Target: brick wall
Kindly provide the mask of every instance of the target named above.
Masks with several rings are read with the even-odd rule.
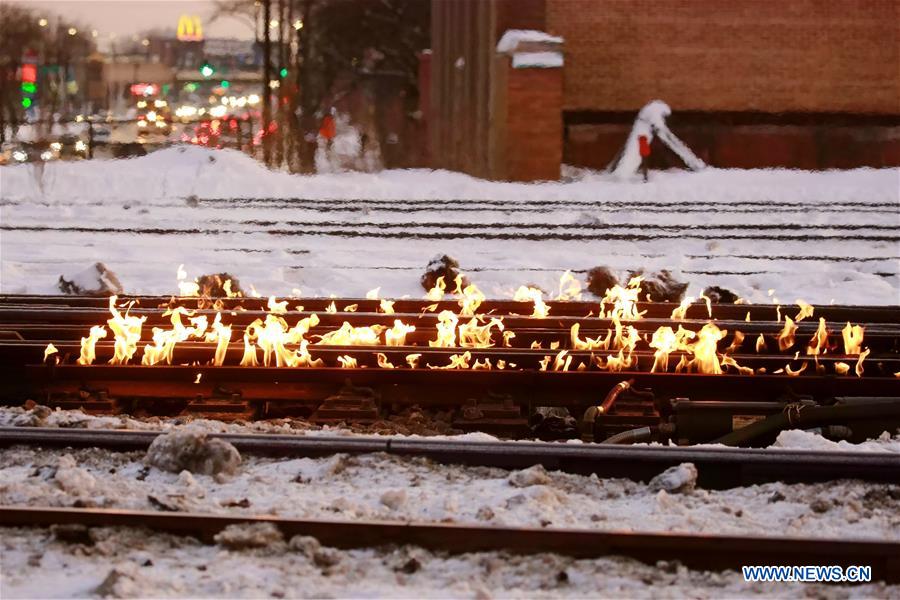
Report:
[[[566,56],[564,105],[566,110],[635,111],[648,101],[660,97],[676,111],[847,112],[900,115],[900,41],[898,35],[900,0],[545,0],[547,31],[565,37]]]
[[[563,87],[563,68],[511,68],[509,56],[498,57],[497,68],[504,72],[495,74],[495,85],[503,87],[495,95],[495,101],[503,106],[495,106],[495,126],[498,130],[499,140],[493,145],[492,177],[512,181],[559,180],[563,149],[563,126],[561,114]]]

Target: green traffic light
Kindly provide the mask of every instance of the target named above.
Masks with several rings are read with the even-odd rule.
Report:
[[[215,69],[208,63],[204,63],[200,68],[200,72],[202,76],[207,78],[211,76],[215,73]]]
[[[280,74],[281,78],[283,78],[287,77],[288,73],[288,69],[287,68],[283,68],[280,70]]]
[[[22,82],[21,87],[22,91],[33,95],[36,91],[36,84],[29,82]]]
[[[33,101],[29,98],[23,98],[21,102],[22,106],[27,109],[27,108],[31,107]]]
[[[222,80],[221,83],[221,87],[225,88],[229,88],[230,86],[230,82],[227,80]]]

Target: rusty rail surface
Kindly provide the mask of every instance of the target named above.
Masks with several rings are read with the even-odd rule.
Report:
[[[22,527],[45,527],[57,524],[77,524],[89,527],[137,527],[196,537],[208,543],[229,525],[271,523],[287,538],[297,535],[313,536],[326,546],[345,549],[377,547],[389,544],[411,544],[435,551],[462,553],[502,550],[518,554],[557,553],[583,559],[614,555],[627,556],[649,564],[662,560],[674,560],[695,569],[712,570],[738,569],[744,565],[871,565],[873,581],[900,582],[900,543],[891,541],[848,540],[844,539],[705,535],[698,534],[613,532],[576,529],[481,527],[443,523],[427,524],[409,522],[347,521],[286,519],[268,516],[221,515],[97,509],[51,508],[0,506],[0,525]]]
[[[851,479],[890,483],[900,481],[900,455],[888,452],[824,452],[772,449],[693,448],[528,442],[495,442],[409,439],[378,436],[315,436],[272,434],[212,434],[208,437],[224,440],[232,444],[243,454],[297,458],[330,456],[337,453],[356,454],[382,453],[400,457],[424,457],[439,463],[502,468],[510,470],[526,468],[539,464],[550,470],[609,478],[624,478],[646,482],[666,469],[687,462],[693,463],[698,469],[698,486],[707,489],[726,489],[769,482],[806,483]],[[16,427],[0,427],[0,448],[21,445],[60,448],[99,448],[119,452],[145,451],[156,437],[164,432]]]

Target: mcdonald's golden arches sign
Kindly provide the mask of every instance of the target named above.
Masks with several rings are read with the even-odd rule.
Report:
[[[202,25],[199,16],[193,15],[182,15],[179,19],[177,29],[177,39],[180,41],[203,41],[203,34]]]

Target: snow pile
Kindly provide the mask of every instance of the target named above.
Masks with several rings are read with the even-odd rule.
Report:
[[[888,452],[900,454],[900,432],[893,437],[888,432],[884,432],[879,438],[858,444],[854,444],[846,441],[832,441],[812,432],[801,430],[788,430],[780,432],[771,448],[780,448],[800,450],[847,452]]]
[[[233,445],[220,439],[209,439],[205,432],[192,429],[184,429],[157,436],[149,447],[145,459],[146,464],[171,472],[177,473],[186,470],[192,473],[208,475],[232,475],[236,473],[241,461],[241,456]]]

